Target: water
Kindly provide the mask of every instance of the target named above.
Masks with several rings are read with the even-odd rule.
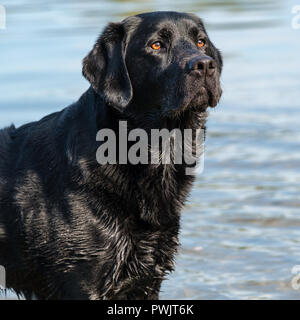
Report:
[[[209,116],[204,172],[198,178],[182,216],[181,249],[176,262],[176,270],[163,285],[161,298],[178,299],[300,299],[300,292],[291,287],[292,267],[300,264],[300,130],[300,29],[294,31],[291,26],[292,6],[300,2],[273,0],[263,1],[230,0],[198,1],[194,0],[124,1],[71,0],[67,1],[1,0],[7,10],[7,30],[0,30],[0,127],[6,126],[13,122],[17,125],[40,118],[45,115],[60,109],[76,100],[89,84],[81,77],[81,60],[91,48],[96,37],[108,21],[117,21],[128,15],[144,11],[171,10],[194,12],[203,18],[212,39],[224,54],[225,66],[222,78],[224,94],[220,104]]]

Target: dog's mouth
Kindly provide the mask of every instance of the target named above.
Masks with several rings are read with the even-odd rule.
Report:
[[[220,100],[222,93],[221,87],[216,79],[210,83],[201,83],[200,85],[195,82],[193,87],[192,85],[190,88],[187,86],[177,95],[177,99],[178,103],[172,104],[168,102],[171,101],[172,103],[172,97],[167,96],[169,100],[164,106],[165,106],[163,114],[166,116],[172,116],[172,114],[180,114],[188,109],[192,109],[198,112],[206,112],[208,107],[215,108]],[[175,104],[177,107],[173,108]]]
[[[222,92],[221,88],[217,88],[213,91],[204,89],[207,91],[208,97],[208,106],[214,108],[215,108],[220,100],[222,93]]]
[[[208,107],[215,108],[219,101],[222,93],[222,90],[219,88],[214,88],[213,90],[206,88],[208,87],[201,86],[199,90],[197,92],[192,98],[188,104],[187,107],[197,107],[202,110],[203,109],[207,109]]]

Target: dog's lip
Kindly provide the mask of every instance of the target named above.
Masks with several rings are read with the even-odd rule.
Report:
[[[206,107],[210,107],[214,108],[217,104],[216,100],[211,92],[206,88],[202,86],[200,89],[198,94],[201,95],[206,95],[208,99],[207,98],[207,102]]]
[[[216,107],[218,103],[218,99],[210,93],[209,94],[209,107],[214,108]]]
[[[200,94],[206,94],[208,97],[208,105],[207,107],[215,108],[217,105],[219,100],[218,95],[213,94],[212,91],[202,86],[199,91]]]

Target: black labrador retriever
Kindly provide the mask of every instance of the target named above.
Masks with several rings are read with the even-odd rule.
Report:
[[[48,299],[158,299],[161,283],[167,274],[173,270],[174,260],[178,245],[180,212],[193,182],[193,176],[185,174],[186,163],[178,164],[133,164],[129,163],[99,164],[95,156],[98,149],[104,142],[96,141],[96,136],[100,129],[107,128],[118,134],[120,121],[126,121],[129,129],[143,128],[147,133],[151,129],[205,129],[207,107],[215,107],[222,95],[219,80],[222,67],[222,56],[209,39],[201,20],[193,14],[170,12],[153,12],[130,17],[119,23],[109,23],[91,51],[83,61],[83,75],[92,84],[78,101],[61,111],[47,116],[39,121],[27,124],[17,128],[11,126],[0,131],[0,264],[6,268],[8,286],[27,298]],[[117,136],[116,145],[121,144]]]

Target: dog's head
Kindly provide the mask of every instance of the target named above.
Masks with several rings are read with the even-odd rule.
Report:
[[[130,17],[119,23],[110,23],[105,29],[97,41],[93,49],[83,61],[83,74],[90,82],[96,92],[101,95],[108,104],[122,111],[130,105],[141,106],[145,108],[154,108],[166,115],[192,107],[197,108],[201,111],[205,111],[208,106],[215,107],[219,100],[222,93],[219,80],[222,68],[222,58],[220,53],[209,39],[202,22],[197,16],[191,14],[172,12],[153,12]]]

